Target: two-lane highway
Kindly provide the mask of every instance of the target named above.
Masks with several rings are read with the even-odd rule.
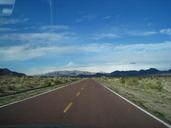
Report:
[[[108,90],[99,84],[95,80],[88,79],[72,85],[45,94],[28,100],[11,105],[6,107],[0,108],[0,126],[13,125],[56,125],[61,124],[73,127],[98,128],[167,128],[165,125],[148,115],[134,106]]]

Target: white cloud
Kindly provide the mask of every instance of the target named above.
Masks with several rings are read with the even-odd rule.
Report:
[[[171,35],[171,28],[167,28],[165,29],[161,29],[158,31],[147,31],[137,32],[139,31],[128,32],[128,35],[135,36],[150,36],[159,34],[170,35]]]
[[[112,18],[112,16],[107,16],[103,17],[104,20],[108,20]]]
[[[97,47],[91,46],[71,46],[73,45],[63,46],[58,45],[56,46],[43,46],[35,47],[32,45],[22,45],[20,46],[16,46],[4,47],[0,47],[0,53],[1,59],[0,61],[9,61],[13,60],[20,61],[27,60],[44,56],[50,54],[62,55],[63,54],[85,52],[96,52]],[[69,66],[73,65],[74,64],[73,62],[69,62],[68,65]]]
[[[52,54],[56,53],[57,54],[65,54],[69,52],[73,52],[73,47],[67,47],[55,46],[39,47],[34,47],[27,45],[21,45],[23,46],[18,46],[2,47],[0,49],[0,53],[1,59],[0,61],[8,61],[15,60],[20,61],[27,60],[40,57],[43,56],[44,56],[51,53]]]
[[[134,37],[139,36],[146,37],[150,36],[161,35],[171,35],[171,28],[167,28],[165,29],[155,30],[147,31],[143,31],[129,30],[131,31],[127,30],[126,32],[122,32],[108,33],[100,33],[95,35],[94,38],[94,39],[98,40],[103,39],[109,39],[122,37],[127,36],[131,37],[132,36],[136,36]]]
[[[66,30],[70,29],[70,27],[66,25],[47,25],[49,26],[44,26],[40,27],[40,30],[45,31],[51,31],[62,30]]]
[[[27,22],[29,19],[28,18],[20,19],[14,19],[4,18],[0,18],[0,25],[4,25],[15,24],[19,24]]]
[[[13,9],[11,8],[3,8],[2,11],[2,15],[7,16],[11,15],[13,11]]]
[[[65,66],[67,67],[71,67],[75,66],[75,63],[73,61],[69,61],[71,62],[67,62],[69,63]]]
[[[44,73],[49,71],[58,70],[80,70],[96,72],[97,71],[110,72],[114,70],[126,70],[148,68],[152,67],[161,69],[170,68],[171,66],[171,59],[169,55],[171,55],[171,41],[166,41],[168,42],[164,42],[153,44],[155,43],[143,44],[145,43],[129,44],[102,44],[94,43],[96,44],[76,45],[69,44],[67,45],[41,46],[33,47],[35,46],[27,44],[27,45],[4,47],[0,47],[0,55],[1,57],[0,62],[7,62],[12,60],[15,61],[21,61],[28,60],[41,57],[44,58],[51,56],[55,56],[57,58],[64,55],[68,56],[73,55],[77,56],[74,60],[74,58],[65,65],[61,67],[51,66],[53,67],[42,67],[41,72]],[[33,74],[36,73],[36,68],[38,71],[40,65],[36,65],[39,66],[31,69],[28,69],[27,73]],[[81,62],[83,65],[76,64],[75,65],[74,61]],[[134,62],[137,64],[130,64],[130,62]],[[81,55],[86,54],[83,56]]]
[[[18,61],[27,60],[40,57],[51,54],[59,55],[75,53],[88,52],[98,52],[97,50],[97,46],[93,45],[87,46],[79,46],[69,45],[63,46],[59,45],[53,46],[37,46],[32,44],[28,44],[26,45],[14,46],[4,47],[0,47],[0,53],[1,59],[0,61],[9,61],[14,60]],[[72,64],[74,64],[73,62],[69,62],[68,65],[68,66]]]
[[[106,39],[110,39],[119,38],[120,36],[116,34],[112,33],[99,33],[101,34],[97,34],[92,38],[96,40]]]
[[[49,42],[55,42],[61,40],[67,39],[69,37],[70,33],[53,33],[45,32],[43,33],[12,33],[7,35],[7,34],[0,35],[0,40],[3,41],[9,41],[18,42],[18,41],[27,43],[28,42],[33,43],[37,43],[42,42],[40,43]]]
[[[134,30],[130,31],[129,30],[126,32],[120,32],[110,33],[112,32],[108,33],[99,33],[95,35],[94,35],[93,39],[95,40],[108,39],[120,38],[126,36],[132,37],[133,35],[133,37],[136,36],[134,37],[138,36],[147,37],[149,36],[162,35],[160,34],[165,35],[171,35],[171,28],[167,28],[167,29],[154,30],[148,31],[138,31]]]
[[[158,34],[158,32],[156,31],[146,31],[142,32],[130,32],[127,34],[134,36],[150,36]]]
[[[168,41],[168,42],[159,43],[155,44],[154,43],[148,44],[138,43],[140,44],[131,44],[123,45],[125,44],[119,45],[111,44],[101,45],[97,45],[95,53],[94,50],[92,55],[86,58],[84,58],[85,61],[83,62],[92,63],[100,63],[104,64],[107,63],[111,63],[121,65],[130,64],[130,62],[136,62],[136,64],[132,66],[136,67],[138,64],[144,64],[148,65],[153,64],[157,64],[164,65],[162,64],[170,65],[171,67],[171,59],[169,56],[171,53],[170,48],[171,50],[171,42]],[[94,49],[95,51],[95,46]]]
[[[166,28],[168,29],[161,29],[160,32],[162,34],[171,35],[171,28]]]
[[[82,57],[81,59],[88,63],[101,62],[116,62],[129,63],[133,61],[134,62],[157,62],[171,61],[171,59],[167,56],[171,54],[170,48],[171,50],[171,42],[166,42],[161,43],[153,44],[155,43],[147,44],[142,44],[144,43],[138,44],[131,44],[123,45],[125,44],[120,45],[116,44],[96,44],[78,45],[74,45],[70,44],[66,45],[43,46],[36,46],[36,48],[33,44],[31,45],[12,46],[8,47],[1,47],[0,50],[1,61],[18,60],[29,60],[29,59],[41,57],[47,55],[56,55],[56,56],[68,54],[76,54],[77,56],[81,56],[81,54],[86,53],[90,53],[93,55]]]
[[[89,21],[88,22],[96,19],[97,17],[98,16],[91,14],[87,14],[89,15],[84,15],[77,19],[76,20],[77,24],[78,23],[85,21]]]
[[[129,50],[132,51],[130,50],[135,51],[137,52],[138,50],[139,52],[144,51],[148,51],[157,50],[161,51],[159,50],[170,49],[171,47],[171,41],[164,41],[166,42],[158,43],[140,43],[132,44],[122,45],[124,44],[118,45],[114,48],[119,51],[122,50]]]
[[[17,30],[15,29],[9,28],[3,27],[4,28],[0,28],[0,32],[13,32]]]

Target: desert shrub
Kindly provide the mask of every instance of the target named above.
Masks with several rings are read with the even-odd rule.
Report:
[[[46,81],[44,85],[45,86],[52,86],[52,83],[50,81]]]
[[[32,89],[38,87],[40,85],[31,84],[27,85],[28,90],[29,89]]]
[[[138,77],[139,81],[140,80],[144,79],[142,77]]]
[[[1,83],[1,85],[7,85],[8,84],[8,80],[3,80]]]
[[[161,91],[162,90],[162,86],[161,85],[157,85],[157,84],[149,87],[152,89],[156,89],[154,90]]]
[[[146,89],[150,89],[155,90],[160,92],[160,90],[161,92],[163,88],[160,82],[155,83],[153,82],[148,82],[144,84],[144,88]]]
[[[164,117],[164,114],[158,111],[153,111],[154,114],[158,117]]]
[[[8,91],[8,87],[6,86],[0,86],[0,93],[4,93]]]
[[[60,80],[55,80],[54,82],[56,85],[64,83],[64,81]]]
[[[18,88],[14,85],[9,85],[8,88],[9,91],[16,91],[17,89]]]
[[[126,81],[127,85],[132,86],[137,86],[139,83],[137,78],[128,78]]]
[[[122,77],[120,80],[120,83],[125,84],[125,78]]]
[[[156,83],[159,87],[160,86],[162,85],[161,81],[157,81]]]

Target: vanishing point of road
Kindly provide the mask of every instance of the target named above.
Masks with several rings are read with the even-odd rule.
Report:
[[[53,91],[33,98],[29,99],[4,107],[0,108],[0,127],[13,126],[49,126],[55,126],[71,128],[132,128],[168,128],[164,124],[153,118],[136,107],[124,100],[101,85],[94,80],[90,79],[87,79]]]

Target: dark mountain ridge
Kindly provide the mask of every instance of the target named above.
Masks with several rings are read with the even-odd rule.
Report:
[[[12,71],[6,68],[1,69],[3,68],[0,68],[0,76],[6,75],[15,76],[27,76],[23,73],[19,73],[14,71]]]
[[[151,68],[146,70],[142,70],[136,71],[137,70],[123,71],[115,71],[110,73],[110,76],[139,76],[150,75],[161,74],[165,72],[166,72],[166,73],[170,71],[160,71],[154,68]]]

